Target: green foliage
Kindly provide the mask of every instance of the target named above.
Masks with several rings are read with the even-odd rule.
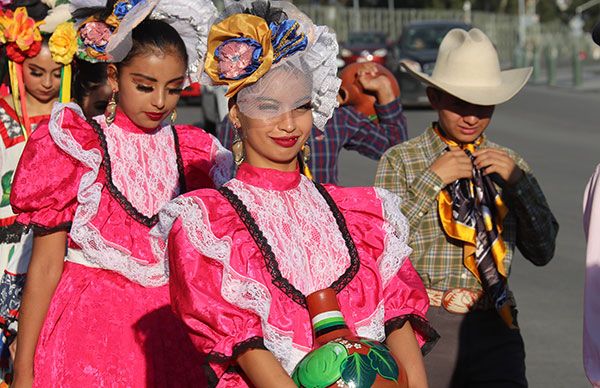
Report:
[[[344,381],[349,385],[352,381],[356,387],[371,387],[377,376],[376,370],[372,368],[368,357],[359,353],[353,353],[343,362],[341,374]]]

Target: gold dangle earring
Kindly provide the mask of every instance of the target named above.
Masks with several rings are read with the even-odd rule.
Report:
[[[240,128],[239,124],[233,124],[235,132],[234,139],[232,145],[232,153],[234,157],[234,161],[237,166],[241,165],[245,158],[243,143],[239,133],[240,132]]]
[[[177,113],[176,108],[174,108],[170,116],[171,123],[174,124],[177,118]]]
[[[116,92],[113,92],[107,106],[105,113],[106,120],[106,124],[109,126],[114,122],[116,114],[117,103],[116,102]]]
[[[310,179],[313,180],[313,177],[308,164],[310,160],[311,156],[311,151],[310,146],[306,143],[302,146],[301,151],[302,155],[303,173],[303,174]]]
[[[301,150],[302,154],[302,158],[305,165],[308,165],[309,162],[311,157],[311,151],[310,146],[306,143],[302,146]]]

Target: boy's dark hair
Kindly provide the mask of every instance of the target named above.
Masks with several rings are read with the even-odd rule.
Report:
[[[77,102],[81,105],[83,97],[90,95],[95,90],[107,82],[107,68],[108,64],[104,63],[91,63],[82,59],[76,58],[75,61],[75,69],[73,81],[73,95]]]

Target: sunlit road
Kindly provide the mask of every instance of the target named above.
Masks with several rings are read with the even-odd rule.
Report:
[[[585,244],[582,232],[581,211],[582,195],[587,179],[600,159],[600,93],[585,93],[539,87],[528,87],[517,97],[510,102],[497,108],[491,126],[487,131],[489,139],[517,150],[530,163],[560,224],[556,255],[548,266],[540,268],[534,266],[519,255],[515,258],[511,276],[511,287],[516,295],[520,313],[519,320],[526,345],[528,374],[531,387],[588,387],[583,371],[581,359],[582,313]],[[350,152],[343,152],[340,169],[342,184],[350,186],[372,184],[376,166],[375,162]],[[431,110],[408,110],[407,115],[409,122],[409,133],[412,138],[420,133],[435,117]],[[196,108],[180,108],[180,122],[196,121]]]

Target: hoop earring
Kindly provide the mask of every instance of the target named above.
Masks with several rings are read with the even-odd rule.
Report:
[[[240,166],[245,159],[245,155],[244,150],[243,143],[239,134],[239,126],[234,125],[235,132],[234,139],[232,145],[232,152],[234,159],[235,165]]]
[[[176,108],[174,108],[170,116],[171,123],[174,124],[177,118],[177,113]]]
[[[113,92],[107,106],[105,113],[106,121],[106,123],[109,127],[114,122],[116,115],[116,110],[117,106],[116,99],[116,92]]]

